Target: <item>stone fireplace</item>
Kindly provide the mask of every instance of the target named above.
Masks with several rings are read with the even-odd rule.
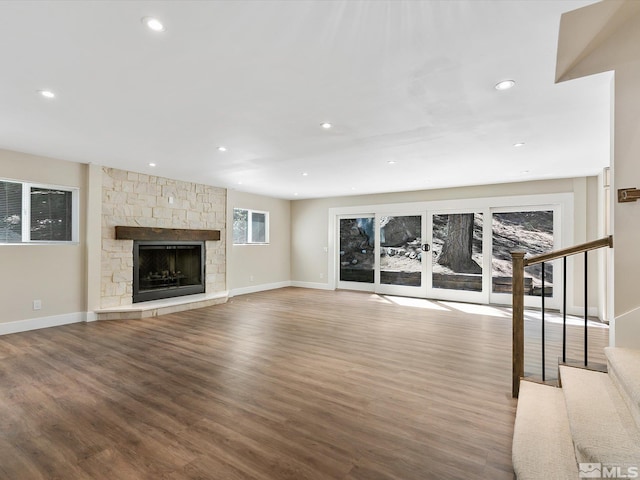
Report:
[[[226,214],[226,189],[170,179],[105,167],[102,171],[102,217],[101,310],[113,312],[144,308],[145,303],[159,298],[153,291],[180,295],[179,300],[185,295],[201,298],[208,304],[226,302],[226,253],[225,238]],[[192,254],[194,242],[200,247],[200,266],[185,261],[187,253]],[[143,274],[134,273],[134,262],[140,258],[140,246],[144,261],[150,263]],[[163,232],[161,237],[139,236],[141,229]],[[165,261],[158,260],[160,242],[164,245]],[[123,234],[125,228],[130,230],[128,234]],[[99,318],[121,318],[113,316]]]
[[[206,292],[206,241],[220,241],[220,230],[173,229],[144,227],[115,226],[115,240],[133,240],[133,303],[197,294]]]
[[[204,275],[204,242],[183,242],[179,243],[158,241],[134,241],[133,248],[133,303],[194,294],[205,292]]]

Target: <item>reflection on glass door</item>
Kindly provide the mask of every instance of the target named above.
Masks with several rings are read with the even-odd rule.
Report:
[[[511,251],[522,250],[532,255],[537,255],[552,251],[554,246],[554,212],[550,210],[541,210],[537,211],[524,211],[500,213],[492,213],[492,292],[511,294],[512,290],[512,274]],[[541,263],[533,266],[525,268],[525,295],[536,296],[542,296],[542,268]],[[545,284],[544,293],[545,297],[551,297],[553,293],[553,263],[545,263]]]
[[[448,213],[450,214],[432,214],[432,289],[464,290],[468,291],[481,292],[483,288],[483,253],[482,249],[483,237],[483,213]]]
[[[422,286],[422,215],[410,215],[406,216],[380,216],[380,284],[418,287]]]
[[[354,218],[340,219],[339,228],[340,256],[339,281],[367,283],[374,284],[374,269],[375,265],[374,248],[374,217],[362,217]]]

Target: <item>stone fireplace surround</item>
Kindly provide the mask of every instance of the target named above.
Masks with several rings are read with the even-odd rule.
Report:
[[[96,311],[97,319],[113,319],[142,318],[226,302],[228,295],[226,288],[226,247],[225,243],[226,209],[226,189],[170,179],[116,169],[102,167],[102,221],[101,288],[100,309]],[[219,240],[206,240],[205,245],[205,293],[133,304],[133,239],[116,239],[116,227],[146,227],[160,229],[201,230],[219,230]]]
[[[145,244],[149,241],[154,246],[171,244],[172,245],[189,244],[192,246],[197,245],[199,256],[204,257],[205,241],[220,241],[220,230],[172,229],[144,227],[115,226],[115,232],[116,240],[134,240],[134,251],[133,255],[134,259],[134,269],[133,303],[136,303],[136,269],[140,267],[136,263],[136,249],[144,248]],[[201,262],[199,257],[198,262],[201,272],[200,276],[202,283],[195,286],[195,289],[203,289],[205,280],[202,275],[205,261]],[[169,294],[166,298],[184,295],[179,293],[175,295]],[[147,291],[144,295],[149,296],[155,296]],[[192,292],[193,294],[202,292]]]

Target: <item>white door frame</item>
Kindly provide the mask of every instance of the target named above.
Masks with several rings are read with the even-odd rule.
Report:
[[[554,208],[554,249],[573,245],[573,230],[574,206],[573,193],[548,194],[444,200],[391,204],[351,206],[347,207],[334,207],[328,209],[328,289],[334,290],[338,287],[339,261],[339,216],[370,216],[372,211],[377,215],[405,215],[417,212],[430,215],[434,212],[455,212],[468,211],[483,212],[485,232],[491,232],[490,223],[492,212],[517,211],[528,209]],[[483,291],[488,296],[482,303],[494,302],[507,305],[511,303],[511,295],[490,294],[490,284],[484,285],[492,280],[489,273],[483,281]],[[483,235],[483,258],[483,272],[491,272],[491,235]],[[555,288],[554,299],[546,298],[544,303],[551,308],[559,308],[562,299],[556,294],[560,289]],[[466,301],[472,302],[478,301],[458,292],[439,299]],[[537,297],[525,297],[525,304],[532,306],[539,306],[541,300]],[[562,269],[556,267],[554,274],[554,283],[560,286],[562,279]],[[568,305],[572,305],[573,295],[572,285],[567,286]],[[430,267],[423,262],[423,271],[430,272]],[[421,296],[427,296],[426,282],[423,286],[424,292]],[[427,235],[422,240],[430,239],[430,232],[423,232]],[[426,224],[431,224],[428,217]]]

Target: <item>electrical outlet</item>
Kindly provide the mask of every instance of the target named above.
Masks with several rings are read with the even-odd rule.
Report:
[[[38,300],[33,300],[33,310],[40,310],[42,307],[42,303],[40,299],[36,299]]]
[[[322,273],[319,274],[320,279],[323,279],[324,278],[324,274]]]
[[[250,275],[250,281],[253,282],[254,280],[254,276],[252,275]]]

